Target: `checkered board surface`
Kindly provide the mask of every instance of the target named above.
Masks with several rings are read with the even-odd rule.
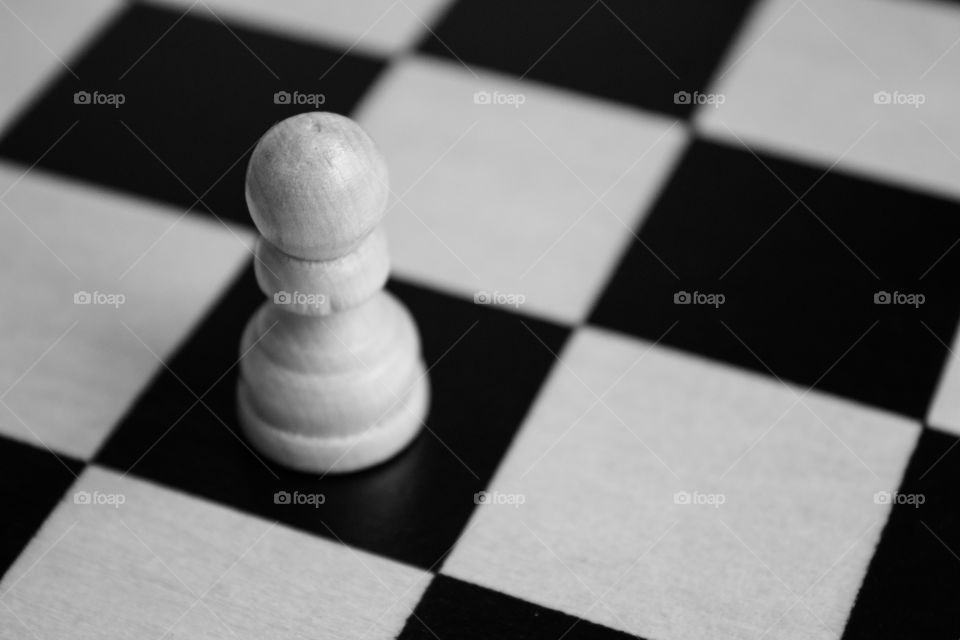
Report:
[[[960,7],[957,3],[804,0],[513,2],[490,0],[303,1],[181,0],[147,3],[2,1],[0,17],[0,329],[0,636],[7,638],[321,637],[328,638],[957,638],[960,634],[960,367],[955,342],[960,316]],[[320,477],[291,473],[260,458],[238,434],[234,404],[240,330],[263,298],[254,281],[242,177],[252,146],[272,122],[317,107],[351,115],[371,133],[389,159],[393,196],[385,219],[395,268],[389,287],[412,309],[421,330],[434,398],[422,435],[397,458],[360,474]]]

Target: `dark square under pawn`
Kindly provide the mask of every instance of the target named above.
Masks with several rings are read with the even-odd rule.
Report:
[[[395,280],[387,287],[412,310],[422,335],[424,356],[432,385],[432,399],[425,429],[409,447],[388,462],[356,474],[318,476],[289,471],[260,458],[238,432],[235,407],[240,335],[247,320],[264,299],[249,267],[167,365],[146,390],[96,457],[99,463],[330,538],[425,568],[436,565],[450,549],[475,508],[474,494],[485,488],[551,367],[568,334],[568,329]]]

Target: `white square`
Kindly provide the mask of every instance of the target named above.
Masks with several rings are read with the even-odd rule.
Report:
[[[358,2],[354,0],[286,0],[271,2],[258,0],[190,0],[154,0],[180,11],[191,10],[191,15],[202,16],[212,11],[217,19],[238,24],[247,24],[256,29],[271,28],[280,32],[282,37],[297,35],[310,38],[328,46],[334,44],[346,50],[384,55],[391,54],[412,47],[429,33],[430,26],[437,19],[450,0],[379,0]]]
[[[956,337],[943,365],[939,382],[927,415],[927,424],[958,436],[960,436],[960,350],[960,333]]]
[[[765,0],[741,34],[726,62],[719,67],[713,91],[723,94],[725,101],[721,108],[700,107],[696,120],[699,128],[732,143],[771,148],[792,157],[799,155],[827,167],[838,161],[842,168],[956,197],[960,195],[960,119],[956,118],[960,95],[960,7],[952,3],[878,0]]]
[[[0,634],[4,637],[80,638],[201,638],[290,638],[295,637],[394,638],[427,585],[429,574],[379,557],[135,479],[92,467],[87,470],[0,582],[4,606],[0,606]],[[289,508],[315,508],[301,504]]]
[[[357,119],[369,131],[387,158],[394,196],[385,219],[396,273],[468,298],[486,290],[494,300],[521,301],[526,311],[573,323],[585,317],[648,206],[673,165],[688,135],[683,126],[662,117],[484,71],[471,71],[457,63],[416,57],[398,62],[377,83],[359,109]]]
[[[776,380],[606,332],[584,328],[570,342],[490,487],[487,503],[480,506],[441,572],[643,637],[682,640],[756,637],[797,638],[839,638],[891,507],[875,494],[896,489],[921,428],[912,421],[830,396],[787,387]]]
[[[74,52],[104,24],[123,4],[117,0],[85,0],[81,2],[60,2],[55,5],[29,0],[5,0],[0,5],[0,76],[3,80],[3,89],[0,93],[0,127],[5,128],[15,111],[28,101],[57,73],[74,73],[70,67]]]
[[[90,457],[143,388],[250,257],[250,231],[226,226],[209,217],[189,214],[146,201],[79,184],[35,170],[23,177],[26,168],[0,164],[0,288],[5,294],[0,311],[0,433],[80,458]]]

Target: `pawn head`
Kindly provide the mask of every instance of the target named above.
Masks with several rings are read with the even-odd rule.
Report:
[[[268,130],[255,147],[247,169],[245,195],[250,214],[258,230],[266,240],[288,255],[307,260],[332,260],[351,252],[379,223],[384,213],[389,192],[386,163],[370,138],[353,120],[334,113],[308,112],[285,119]]]

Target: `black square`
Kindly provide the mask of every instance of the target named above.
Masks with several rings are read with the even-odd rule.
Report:
[[[960,315],[960,250],[950,248],[960,237],[960,208],[954,203],[845,175],[766,156],[755,157],[748,151],[700,141],[694,143],[646,220],[596,307],[590,321],[739,365],[919,418],[924,416]],[[875,304],[875,295],[895,297],[901,304]],[[912,293],[926,296],[918,307],[907,304]],[[798,205],[790,190],[799,196],[810,190]],[[702,304],[676,304],[691,299]]]
[[[960,607],[957,602],[960,591],[960,452],[960,439],[932,429],[924,429],[896,498],[891,500],[894,505],[846,626],[844,639],[913,638],[953,640],[960,636]]]
[[[137,2],[126,9],[78,60],[69,63],[77,78],[65,71],[11,129],[0,143],[0,155],[45,168],[172,203],[177,207],[211,211],[221,218],[248,223],[242,183],[251,146],[273,123],[296,113],[316,109],[345,113],[350,111],[383,67],[383,61],[219,22],[199,6],[186,15]],[[115,107],[108,101],[121,94],[123,103]]]
[[[449,638],[485,640],[491,638],[514,640],[541,638],[563,638],[567,640],[622,640],[636,637],[501,593],[438,574],[433,580],[399,636],[400,640]]]
[[[545,4],[506,0],[459,0],[421,47],[424,51],[567,87],[575,90],[680,116],[690,114],[694,99],[674,98],[677,92],[703,91],[751,1],[699,2],[688,0],[561,0]]]
[[[432,402],[426,430],[401,454],[384,464],[359,473],[319,478],[278,468],[255,456],[238,431],[235,414],[237,370],[241,332],[251,314],[264,300],[249,268],[168,365],[175,375],[162,370],[97,455],[97,462],[273,519],[425,568],[433,567],[448,553],[475,507],[474,495],[485,487],[555,360],[553,354],[531,334],[532,330],[556,353],[569,333],[564,328],[393,281],[389,287],[410,307],[419,325],[432,391]],[[324,494],[322,506],[275,504],[274,494],[279,491]],[[199,396],[211,389],[199,406],[177,377]]]
[[[4,513],[0,526],[0,577],[8,569],[39,528],[84,467],[82,462],[0,436],[0,467],[3,471],[4,480],[0,485],[0,501],[3,505]]]

